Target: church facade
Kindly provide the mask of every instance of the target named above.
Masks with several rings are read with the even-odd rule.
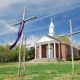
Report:
[[[51,19],[51,22],[49,28],[49,32],[48,36],[42,36],[37,42],[36,40],[35,47],[35,59],[38,58],[59,58],[65,61],[65,59],[66,61],[68,57],[71,57],[71,45],[68,44],[63,41],[59,40],[56,38],[55,37],[54,28],[55,28],[53,23]],[[76,47],[73,47],[73,51],[74,57],[76,57],[80,56],[80,46]]]

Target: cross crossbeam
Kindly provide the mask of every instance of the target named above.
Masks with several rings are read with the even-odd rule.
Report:
[[[25,22],[32,19],[36,18],[36,16],[31,16],[33,17],[30,17],[26,19],[22,20]],[[15,26],[20,24],[22,21],[18,22],[14,24],[10,25],[12,26]]]
[[[19,32],[18,32],[18,36],[19,36],[17,40],[19,40],[20,36],[21,36],[21,43],[20,43],[20,48],[19,48],[19,67],[18,67],[18,76],[20,76],[20,69],[21,69],[21,47],[22,47],[23,39],[24,36],[23,36],[23,31],[25,31],[23,29],[24,28],[24,23],[27,21],[36,18],[36,16],[33,16],[26,19],[25,19],[25,16],[26,16],[26,6],[25,5],[24,12],[23,12],[23,18],[22,18],[22,21],[16,23],[11,25],[11,26],[15,26],[20,24],[22,24],[20,25]],[[14,44],[15,45],[16,43]],[[21,31],[21,32],[20,32]],[[22,34],[21,33],[22,33]],[[20,34],[21,34],[21,35]]]
[[[72,75],[74,75],[74,61],[73,48],[73,40],[72,35],[74,35],[80,33],[80,31],[72,32],[72,22],[73,21],[69,20],[70,24],[70,33],[68,34],[58,35],[61,36],[70,36],[71,38],[71,46],[72,58]]]
[[[72,33],[60,35],[58,36],[67,36],[74,35],[80,33],[80,31],[77,31]]]

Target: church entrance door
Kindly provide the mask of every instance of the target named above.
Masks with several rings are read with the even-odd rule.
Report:
[[[50,58],[53,58],[53,46],[51,44],[50,49]],[[49,49],[47,45],[46,50],[46,58],[49,58]]]

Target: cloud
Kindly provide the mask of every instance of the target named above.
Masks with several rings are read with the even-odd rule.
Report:
[[[32,7],[28,6],[30,7],[30,11],[36,13],[38,12],[38,15],[41,14],[39,15],[43,14],[47,14],[54,13],[59,11],[60,13],[60,11],[72,8],[79,7],[80,5],[79,6],[80,1],[66,0],[68,1],[64,0],[59,0],[61,1],[57,0],[36,0],[38,1],[32,0],[34,1],[30,1]],[[34,9],[35,7],[35,11]],[[75,6],[74,7],[74,5],[75,5]]]
[[[9,5],[14,4],[25,2],[27,0],[7,0],[9,1],[5,0],[1,0],[0,3],[0,8],[4,7],[8,7]]]
[[[3,35],[9,34],[12,33],[17,32],[17,28],[13,27],[8,23],[7,22],[6,20],[0,20],[0,36]]]
[[[9,1],[5,0],[6,1],[2,0],[0,2],[0,13],[2,11],[9,14],[9,13],[13,14],[14,12],[19,13],[20,13],[21,10],[19,9],[23,6],[19,6],[22,4],[24,7],[25,5],[29,8],[26,10],[30,10],[26,13],[33,15],[32,14],[38,15],[42,15],[43,13],[43,15],[52,13],[67,9],[80,6],[79,4],[80,2],[79,0],[73,0],[75,1],[71,0],[66,0],[68,1],[64,0],[59,0],[61,1],[57,0],[7,0]],[[17,5],[16,8],[14,7],[15,9],[15,10],[12,8],[14,4],[14,6],[16,5]],[[18,10],[20,11],[17,11]]]
[[[31,35],[30,35],[27,40],[27,44],[32,44],[29,46],[34,46],[34,44],[40,37],[39,36]]]
[[[42,30],[47,28],[47,26],[43,26],[45,27],[35,28],[33,28],[26,31],[26,32],[30,32]]]
[[[0,23],[0,36],[5,35],[11,34],[12,33],[17,32],[19,27],[11,27],[10,23],[11,24],[14,23],[20,20],[21,18],[22,20],[22,16],[21,16],[23,12],[22,12],[25,5],[27,6],[27,12],[26,16],[30,16],[35,15],[37,16],[37,19],[33,21],[28,23],[28,24],[34,22],[38,21],[43,19],[54,15],[60,13],[73,9],[77,9],[75,8],[80,7],[80,1],[78,0],[73,0],[75,1],[71,0],[1,0],[0,3],[0,20],[1,18]],[[32,42],[34,42],[40,37],[36,36],[30,34],[28,41],[29,44],[29,42],[33,44]],[[27,29],[30,31],[34,31],[43,29],[43,28],[38,26],[39,28],[30,29],[31,30]],[[11,42],[9,43],[15,42],[11,40]],[[38,22],[37,24],[39,24]],[[45,26],[44,28],[46,28]],[[45,16],[46,15],[48,16]],[[42,17],[43,16],[45,17]]]
[[[35,46],[34,45],[34,44],[40,37],[39,36],[31,35],[29,36],[28,36],[26,40],[26,44],[31,44],[29,47]],[[15,39],[12,39],[12,40],[9,38],[8,37],[6,41],[5,39],[5,43],[0,43],[5,45],[6,43],[6,42],[11,45],[15,42]],[[17,44],[19,44],[21,39],[20,39]],[[24,45],[24,40],[23,43]],[[27,47],[29,46],[25,46]]]

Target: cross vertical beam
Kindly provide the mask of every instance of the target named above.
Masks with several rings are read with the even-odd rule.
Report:
[[[72,74],[74,77],[74,61],[73,48],[73,42],[72,35],[74,35],[80,33],[80,31],[72,32],[72,22],[73,21],[69,20],[70,24],[70,33],[69,34],[59,35],[60,36],[71,36],[71,46],[72,58]]]
[[[27,46],[31,45],[32,44],[27,44],[26,46],[26,37],[24,35],[24,46],[23,44],[24,50],[24,54],[23,58],[24,62],[24,71],[26,71],[26,68],[25,59],[26,47]]]
[[[16,23],[11,25],[12,26],[18,25],[21,24],[24,26],[24,22],[25,22],[32,19],[36,18],[36,16],[28,17],[30,18],[25,19],[26,11],[26,7],[25,5],[23,16],[22,21]],[[19,61],[18,72],[18,76],[20,76],[21,63],[21,49],[23,41],[23,35],[24,37],[23,33],[24,29],[22,32],[20,45],[19,50]]]
[[[69,20],[70,24],[70,32],[71,42],[71,46],[72,58],[72,75],[74,75],[74,61],[73,48],[73,44],[72,31],[72,22],[73,21]]]
[[[24,47],[24,72],[26,70],[25,65],[25,55],[26,51],[26,47],[25,45]],[[24,44],[26,45],[26,37],[24,37],[25,43]]]
[[[18,72],[18,76],[20,76],[21,63],[21,48],[22,50],[21,46],[22,48],[23,39],[24,35],[22,34],[25,32],[22,31],[21,39],[19,51],[19,61]],[[26,19],[25,18],[26,12],[26,6],[25,6],[23,14],[23,19],[22,20]],[[23,22],[22,23],[23,25]]]

